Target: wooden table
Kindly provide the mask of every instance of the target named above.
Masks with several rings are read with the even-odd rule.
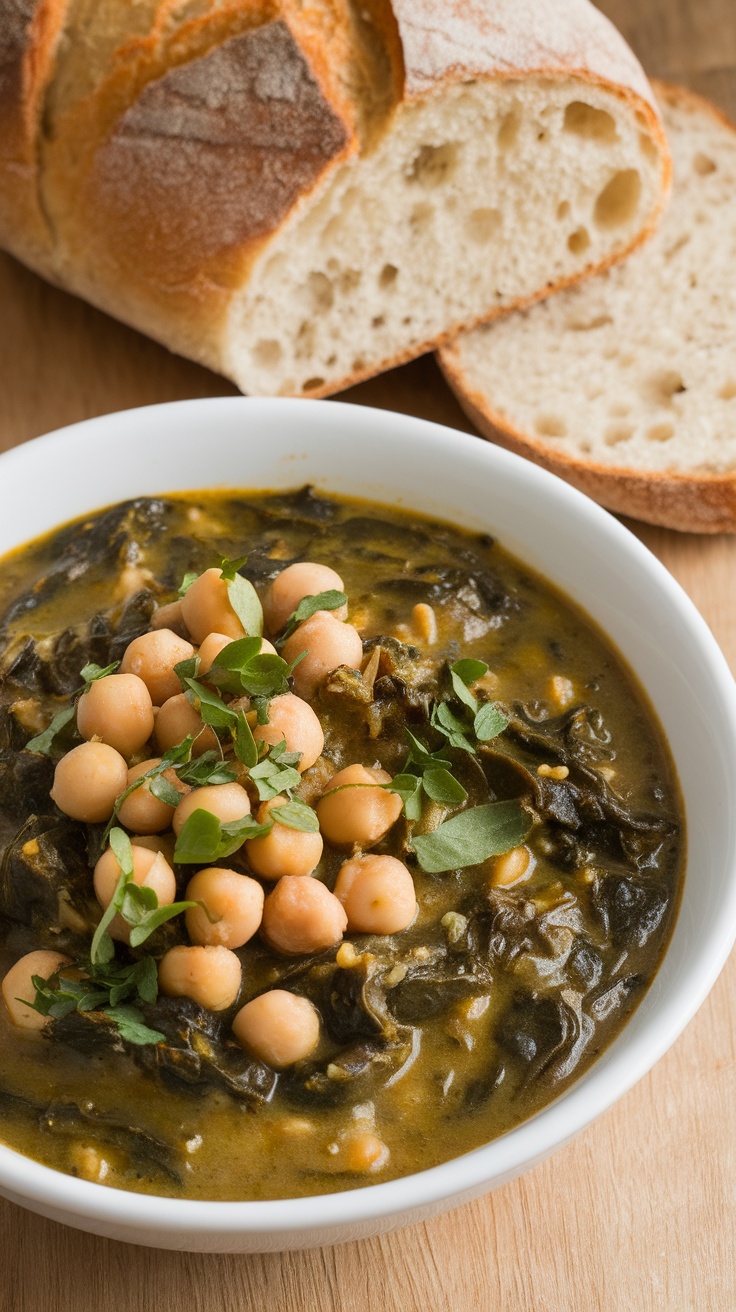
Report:
[[[376,1240],[285,1256],[239,1257],[160,1253],[88,1237],[0,1201],[0,1312],[220,1312],[374,1312],[491,1312],[732,1312],[736,1305],[736,964],[733,957],[705,1005],[672,1050],[626,1098],[553,1159],[488,1197],[423,1225]],[[232,392],[230,385],[48,286],[6,257],[0,256],[0,449],[65,424],[107,411],[166,400]],[[624,31],[651,73],[704,91],[736,117],[736,11],[733,0],[605,0],[602,6]],[[631,525],[688,590],[736,667],[736,615],[733,606],[736,538],[693,538]],[[352,390],[345,399],[416,413],[465,429],[469,427],[429,357]]]

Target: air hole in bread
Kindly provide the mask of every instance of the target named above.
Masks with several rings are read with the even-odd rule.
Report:
[[[407,181],[415,183],[427,189],[433,189],[445,183],[456,169],[458,162],[458,146],[452,142],[439,145],[424,144],[415,156],[406,174]]]
[[[617,422],[607,426],[604,436],[606,444],[610,446],[617,445],[630,439],[634,433],[634,426],[630,424],[622,422]]]
[[[590,320],[570,320],[565,324],[565,328],[569,331],[578,332],[586,332],[595,330],[613,323],[612,316],[602,314]],[[615,350],[612,355],[604,351],[604,358],[612,358],[616,354]]]
[[[253,357],[256,364],[265,368],[274,368],[278,366],[282,358],[282,348],[280,343],[274,339],[260,339],[256,343],[253,349]]]
[[[362,372],[365,368],[365,362],[364,358],[360,357],[356,357],[352,362],[352,371],[356,373]]]
[[[642,154],[646,159],[650,161],[658,159],[658,152],[656,147],[650,136],[642,132],[639,136],[639,143]]]
[[[736,381],[732,380],[728,380],[719,390],[718,394],[719,398],[726,401],[736,399]]]
[[[360,284],[362,275],[359,270],[348,268],[343,271],[339,276],[337,283],[339,290],[342,294],[347,295],[356,290]]]
[[[622,403],[614,403],[609,406],[609,415],[613,418],[624,418],[630,414],[630,406]]]
[[[664,442],[670,440],[675,434],[675,430],[673,425],[669,423],[663,422],[651,426],[647,431],[647,438],[654,442]]]
[[[334,306],[334,290],[331,280],[322,272],[314,271],[309,274],[307,281],[307,287],[313,313],[326,313]]]
[[[601,142],[613,142],[618,136],[615,120],[608,112],[594,107],[582,101],[573,101],[566,106],[564,117],[564,130],[580,137]]]
[[[571,208],[569,201],[565,200],[560,202],[557,208],[557,218],[561,221],[568,217]]]
[[[571,233],[568,238],[567,244],[570,251],[574,254],[581,254],[590,244],[590,235],[586,227],[582,226]]]
[[[431,226],[435,215],[435,210],[433,206],[427,202],[423,202],[414,206],[410,214],[409,223],[411,230],[414,235],[419,235],[426,232]]]
[[[379,328],[384,326],[385,322],[385,316],[379,315],[374,317],[371,321],[371,326],[375,329]]]
[[[382,269],[379,276],[379,286],[384,289],[391,287],[395,284],[398,274],[398,268],[391,264],[385,264]]]
[[[309,320],[303,320],[296,335],[295,344],[295,358],[298,360],[304,360],[309,358],[313,354],[315,331],[314,326]]]
[[[651,375],[644,382],[640,390],[645,399],[657,405],[672,405],[674,396],[686,390],[681,374],[675,370],[666,369]]]
[[[537,417],[535,424],[536,431],[540,436],[561,438],[567,436],[568,430],[567,425],[561,417],[550,414],[545,414]]]
[[[465,222],[466,232],[472,241],[482,245],[491,241],[500,229],[502,221],[502,216],[499,210],[489,207],[483,207],[474,210],[469,214]]]
[[[615,173],[600,193],[595,204],[594,215],[597,226],[604,229],[614,228],[628,224],[633,218],[638,206],[642,190],[640,174],[637,169],[626,169]]]
[[[317,376],[308,379],[304,382],[302,391],[307,392],[317,390],[325,385],[325,379]]]
[[[701,152],[697,152],[693,159],[693,167],[696,173],[703,177],[716,171],[717,167],[716,163],[709,157]]]
[[[497,139],[500,152],[506,152],[513,148],[519,132],[521,121],[521,113],[518,107],[514,107],[503,117],[499,126]]]

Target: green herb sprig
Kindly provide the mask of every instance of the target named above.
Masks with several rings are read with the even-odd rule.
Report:
[[[134,872],[132,846],[126,831],[116,827],[109,832],[110,844],[120,868],[120,874],[111,900],[95,930],[90,951],[90,959],[92,966],[106,965],[114,959],[115,950],[113,941],[108,932],[109,926],[117,913],[131,926],[130,945],[134,948],[140,946],[159,926],[199,903],[191,901],[176,902],[165,906],[159,906],[155,890],[135,883],[133,877]]]
[[[278,641],[283,643],[290,637],[297,627],[319,611],[332,611],[338,609],[347,604],[348,598],[344,592],[335,589],[331,589],[320,593],[306,596],[300,602],[296,609],[289,617]]]
[[[90,961],[78,964],[81,978],[71,978],[65,975],[63,966],[48,980],[38,976],[31,977],[36,997],[25,1003],[44,1016],[59,1020],[74,1011],[83,1013],[99,1009],[114,1024],[123,1039],[138,1045],[155,1044],[165,1040],[165,1035],[146,1026],[143,1015],[137,1006],[131,1005],[128,999],[149,1003],[156,1002],[158,990],[156,965],[153,958],[145,957],[126,967],[113,962],[96,966]]]
[[[429,873],[440,873],[482,863],[490,857],[504,853],[524,842],[531,828],[531,818],[518,800],[511,800],[472,807],[444,821],[432,832],[412,838],[411,843],[422,869]]]

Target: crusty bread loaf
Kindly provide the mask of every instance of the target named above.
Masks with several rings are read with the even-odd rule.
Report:
[[[36,269],[175,349],[222,371],[247,392],[326,394],[434,346],[461,328],[529,302],[623,256],[654,228],[667,192],[670,159],[647,80],[622,38],[586,0],[242,0],[0,0],[0,242]]]
[[[463,335],[441,352],[442,366],[464,409],[486,435],[552,469],[611,509],[683,531],[711,532],[736,531],[736,130],[711,104],[681,89],[656,84],[672,151],[675,178],[671,202],[656,236],[624,264],[523,313]]]

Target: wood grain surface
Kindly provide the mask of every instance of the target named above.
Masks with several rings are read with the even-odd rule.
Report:
[[[0,1201],[0,1309],[4,1312],[243,1312],[435,1312],[732,1312],[736,1307],[736,963],[732,957],[710,997],[674,1048],[634,1090],[577,1140],[546,1163],[491,1196],[418,1227],[370,1241],[282,1256],[240,1257],[160,1253],[97,1239],[43,1220]],[[64,424],[108,411],[165,400],[233,392],[225,381],[182,360],[38,279],[8,258],[0,255],[0,450]],[[733,0],[607,0],[600,6],[618,23],[652,74],[693,86],[736,116],[736,7]],[[631,525],[688,590],[736,668],[736,538],[693,538]],[[344,399],[412,412],[465,429],[469,427],[429,357],[352,390]]]

